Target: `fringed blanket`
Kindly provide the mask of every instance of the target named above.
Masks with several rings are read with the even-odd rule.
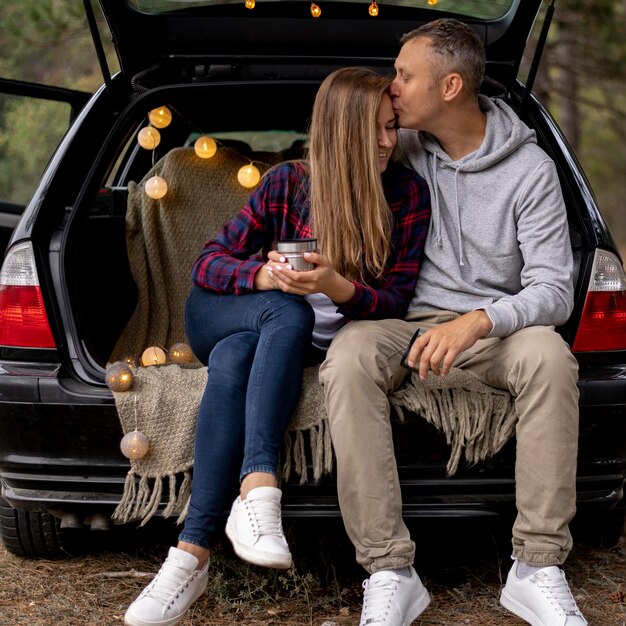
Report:
[[[212,236],[245,202],[248,193],[235,182],[237,169],[247,161],[235,152],[221,148],[213,159],[204,161],[196,157],[191,149],[179,148],[168,153],[145,177],[159,174],[168,182],[168,194],[158,202],[145,196],[142,185],[130,184],[127,217],[127,245],[130,265],[139,291],[138,305],[111,355],[111,363],[130,353],[138,358],[145,348],[155,345],[167,349],[176,342],[186,342],[183,324],[184,305],[190,289],[190,268],[205,240]],[[132,389],[113,393],[124,433],[139,430],[149,438],[149,451],[143,458],[131,461],[122,499],[112,516],[117,522],[140,521],[144,525],[165,501],[164,517],[177,514],[179,523],[186,515],[191,488],[196,414],[207,379],[206,368],[195,362],[188,366],[175,364],[135,368]],[[495,454],[514,433],[516,417],[510,394],[484,385],[467,373],[453,369],[447,378],[431,376],[424,384],[415,373],[389,399],[402,419],[405,410],[416,412],[444,432],[451,447],[448,474],[454,474],[462,457],[472,464]],[[333,471],[333,455],[322,389],[318,381],[318,366],[305,369],[303,391],[285,438],[282,472],[286,480],[294,470],[302,483]]]

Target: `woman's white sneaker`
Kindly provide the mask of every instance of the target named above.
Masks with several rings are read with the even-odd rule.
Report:
[[[198,559],[188,552],[172,547],[169,551],[168,556],[161,568],[153,580],[130,606],[125,615],[124,623],[128,626],[174,626],[180,622],[185,613],[196,599],[206,590],[208,575],[208,562],[202,569],[198,569]]]
[[[506,584],[501,593],[500,602],[507,609],[533,626],[586,626],[588,623],[579,609],[569,587],[563,571],[556,566],[545,567],[530,575],[523,578],[517,578],[518,560],[514,564],[509,572]]]
[[[234,551],[241,559],[257,565],[281,569],[288,569],[292,563],[292,558],[282,529],[281,508],[281,490],[274,487],[258,487],[250,491],[244,501],[239,496],[233,504],[226,526],[226,533],[233,546]]]
[[[410,576],[403,576],[390,571],[381,571],[374,574],[363,583],[364,593],[360,626],[409,626],[426,608],[430,602],[430,597],[426,589],[412,566],[409,566]]]

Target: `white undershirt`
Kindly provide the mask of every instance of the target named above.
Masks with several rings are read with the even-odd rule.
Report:
[[[317,293],[304,296],[313,309],[315,316],[315,322],[312,337],[312,342],[315,347],[323,350],[327,350],[334,336],[348,320],[341,314],[337,310],[337,306],[326,294]]]

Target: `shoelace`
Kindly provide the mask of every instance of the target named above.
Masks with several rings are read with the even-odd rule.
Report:
[[[243,501],[249,514],[254,523],[254,531],[259,535],[271,535],[284,537],[282,527],[280,508],[277,503],[273,501],[257,500],[246,500]]]
[[[195,577],[195,573],[190,575],[188,570],[178,565],[174,562],[170,562],[166,561],[157,575],[151,588],[147,591],[147,595],[164,605],[172,602],[174,598],[180,591],[183,586],[187,585]]]
[[[571,592],[565,577],[564,572],[558,569],[558,573],[553,571],[548,572],[544,571],[540,571],[532,576],[532,580],[536,583],[538,587],[558,604],[559,609],[564,615],[582,617],[582,615]]]
[[[364,590],[362,615],[361,618],[360,626],[379,623],[384,621],[391,605],[391,601],[397,588],[397,579],[393,578],[382,579],[372,583],[369,579],[364,581],[362,586]]]

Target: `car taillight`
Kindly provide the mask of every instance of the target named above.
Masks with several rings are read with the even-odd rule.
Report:
[[[55,344],[46,312],[36,269],[32,246],[29,241],[15,246],[8,252],[0,271],[0,345],[18,347],[54,348]]]
[[[601,250],[596,250],[589,286],[580,323],[572,348],[572,352],[581,352],[615,350],[626,350],[626,276],[619,260],[614,254]]]

